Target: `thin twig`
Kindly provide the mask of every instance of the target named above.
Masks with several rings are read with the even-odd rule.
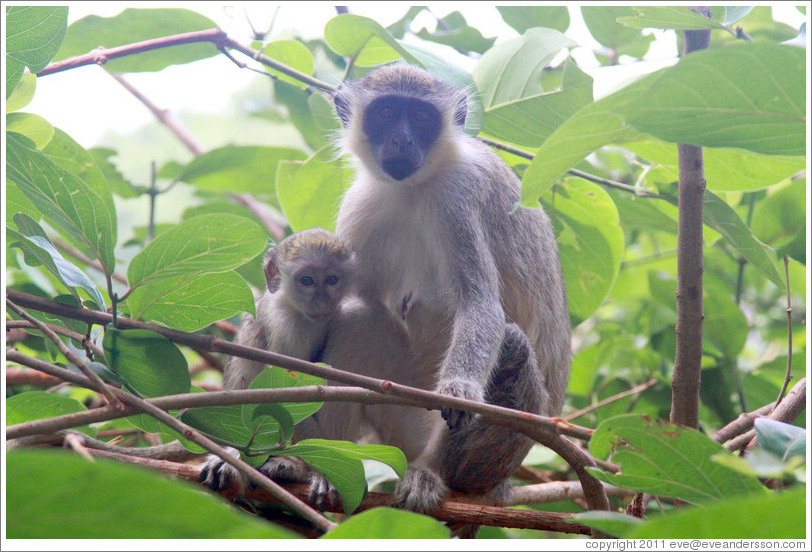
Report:
[[[55,333],[71,339],[90,349],[94,356],[99,359],[104,358],[104,352],[94,344],[88,341],[84,335],[64,327],[50,324],[45,325]],[[39,329],[36,325],[28,320],[6,320],[6,328],[14,328]]]
[[[40,331],[46,335],[56,346],[63,355],[87,377],[92,383],[92,388],[96,391],[100,392],[108,401],[111,406],[120,406],[120,402],[116,398],[103,381],[83,360],[58,337],[56,333],[45,324],[34,318],[7,298],[6,303],[8,308],[34,325]]]
[[[630,396],[635,395],[651,387],[657,383],[657,379],[651,379],[644,383],[625,391],[606,398],[594,404],[574,412],[563,417],[564,420],[569,421],[579,417],[605,405]]]

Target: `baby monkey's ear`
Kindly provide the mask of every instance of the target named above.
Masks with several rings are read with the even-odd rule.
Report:
[[[274,246],[266,254],[264,262],[264,271],[268,290],[272,293],[275,293],[281,287],[281,278],[277,266],[277,254]]]

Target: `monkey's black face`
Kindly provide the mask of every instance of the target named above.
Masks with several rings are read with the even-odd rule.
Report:
[[[398,181],[404,180],[418,171],[424,164],[426,155],[439,135],[442,125],[441,114],[435,106],[415,98],[399,96],[382,96],[369,104],[364,114],[363,123],[363,130],[368,139],[378,165],[387,175]]]

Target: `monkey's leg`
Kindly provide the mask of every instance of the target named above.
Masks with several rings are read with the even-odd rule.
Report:
[[[396,501],[399,506],[415,511],[429,513],[443,501],[449,489],[472,494],[488,494],[498,505],[509,491],[508,478],[521,464],[533,443],[529,438],[512,430],[486,423],[477,417],[466,427],[450,430],[442,423],[438,426],[425,454],[410,466],[405,479],[397,486]],[[507,324],[497,366],[493,369],[486,393],[487,403],[538,413],[547,395],[542,385],[534,356],[521,329],[514,324]]]

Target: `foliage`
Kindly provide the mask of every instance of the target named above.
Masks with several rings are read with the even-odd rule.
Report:
[[[158,168],[148,186],[136,185],[124,165],[147,162],[147,143],[133,149],[124,138],[106,148],[86,149],[37,114],[21,112],[35,94],[37,74],[51,62],[115,46],[215,28],[209,19],[187,9],[129,9],[112,18],[90,16],[67,26],[68,8],[6,8],[6,286],[10,289],[202,335],[223,336],[216,323],[254,312],[253,289],[263,284],[258,261],[268,243],[312,226],[332,228],[339,200],[353,173],[331,144],[337,124],[326,90],[388,62],[404,60],[474,92],[466,131],[502,143],[501,156],[522,177],[522,205],[544,207],[554,222],[568,294],[576,347],[565,415],[655,378],[655,386],[580,415],[574,422],[597,427],[589,449],[594,456],[620,464],[620,473],[592,470],[603,481],[703,506],[676,507],[645,523],[623,515],[587,513],[579,520],[614,535],[645,538],[803,538],[802,490],[768,491],[758,480],[767,473],[795,485],[806,439],[802,426],[760,421],[756,426],[762,451],[741,462],[700,432],[657,422],[668,418],[675,343],[677,142],[703,146],[707,184],[704,223],[705,338],[703,342],[701,429],[707,434],[778,397],[787,364],[798,381],[805,365],[806,191],[805,50],[781,42],[793,37],[763,9],[713,7],[711,20],[682,7],[582,7],[583,20],[602,49],[594,55],[606,67],[643,58],[653,39],[652,29],[712,29],[711,45],[599,99],[593,96],[593,79],[569,54],[580,45],[567,34],[570,15],[564,7],[498,7],[498,13],[519,35],[497,42],[470,25],[461,11],[442,18],[436,30],[416,29],[415,19],[428,10],[414,7],[392,27],[355,14],[339,14],[326,23],[323,39],[310,40],[275,32],[251,46],[284,67],[265,68],[258,104],[274,98],[267,110],[249,114],[261,121],[283,125],[291,139],[285,148],[262,141],[242,146],[223,138],[193,160],[180,156]],[[136,468],[44,451],[15,451],[8,455],[8,525],[10,538],[127,537],[154,538],[290,538],[288,531],[251,519],[187,486]],[[313,440],[291,444],[293,426],[318,410],[319,402],[198,407],[171,413],[221,444],[237,447],[245,460],[256,466],[270,454],[298,455],[333,482],[350,514],[366,495],[370,459],[387,464],[401,477],[407,462],[398,448]],[[189,367],[199,354],[152,331],[96,327],[33,310],[35,317],[85,335],[106,353],[88,365],[104,379],[144,398],[205,391],[194,383],[217,381],[211,370],[193,383]],[[350,517],[327,538],[448,538],[448,531],[434,520],[406,512],[378,508]],[[11,386],[5,403],[9,425],[84,411],[98,397],[73,386],[48,394],[28,386]],[[221,54],[212,42],[198,42],[151,50],[111,60],[104,68],[115,73],[151,72]],[[152,213],[128,212],[129,197],[170,203],[179,189],[190,199],[176,224],[146,223]],[[166,425],[143,414],[78,429],[90,435],[125,425],[202,450]],[[320,378],[273,368],[251,386],[281,388],[324,384]],[[70,364],[48,341],[36,336],[15,345],[26,354],[63,365]],[[787,351],[786,294],[782,255],[788,255],[793,329],[791,351]],[[248,194],[272,215],[276,228],[244,205],[235,194]],[[733,40],[734,24],[751,33],[755,41]],[[64,336],[67,345],[84,355],[85,344]],[[226,82],[236,65],[211,78]]]

